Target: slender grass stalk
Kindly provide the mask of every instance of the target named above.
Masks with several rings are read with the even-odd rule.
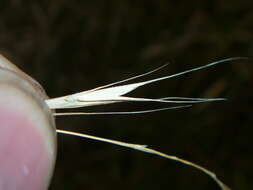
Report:
[[[216,177],[215,173],[214,173],[207,169],[197,164],[181,158],[179,158],[175,156],[166,154],[156,150],[150,148],[146,145],[133,144],[104,138],[99,137],[85,134],[74,132],[64,130],[56,129],[57,133],[81,137],[81,138],[85,138],[94,140],[108,143],[124,147],[147,153],[156,155],[160,157],[164,157],[164,158],[176,161],[181,163],[187,165],[191,166],[203,172],[209,176],[219,185],[222,190],[229,190],[231,189],[220,180]]]

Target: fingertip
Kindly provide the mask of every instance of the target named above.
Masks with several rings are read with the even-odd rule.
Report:
[[[46,95],[41,92],[32,82],[33,82],[31,78],[27,77],[15,67],[12,68],[4,67],[0,64],[0,144],[0,190],[24,190],[45,190],[48,188],[53,171],[56,157],[56,136],[54,119],[51,111],[47,106],[45,102]]]

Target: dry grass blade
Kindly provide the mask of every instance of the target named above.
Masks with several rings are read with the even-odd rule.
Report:
[[[133,144],[105,138],[89,135],[81,133],[63,130],[57,129],[57,133],[59,133],[69,135],[76,136],[80,137],[94,140],[108,143],[120,146],[137,150],[143,152],[156,155],[160,157],[164,157],[164,158],[176,161],[193,167],[203,172],[209,176],[219,185],[222,190],[232,190],[220,180],[216,177],[215,173],[214,173],[199,165],[184,159],[176,157],[176,156],[166,154],[153,149],[147,147],[147,145],[145,145]]]
[[[234,57],[236,58],[231,58],[220,60],[215,62],[195,68],[183,71],[175,74],[157,78],[151,80],[140,82],[130,84],[114,86],[117,84],[141,77],[156,71],[164,67],[165,66],[159,67],[159,68],[144,74],[129,78],[122,81],[117,82],[103,86],[90,90],[77,93],[66,96],[55,98],[50,99],[46,100],[47,105],[52,109],[62,109],[73,108],[93,106],[105,104],[116,103],[120,102],[133,101],[151,101],[166,102],[166,99],[157,99],[139,98],[135,98],[124,96],[126,94],[142,86],[156,82],[180,76],[189,73],[203,69],[219,64],[230,61],[244,59],[240,57]]]

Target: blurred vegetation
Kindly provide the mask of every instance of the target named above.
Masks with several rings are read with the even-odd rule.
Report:
[[[168,67],[155,76],[161,76],[178,72],[224,58],[239,56],[251,57],[253,52],[253,18],[252,1],[223,0],[191,1],[141,0],[137,1],[123,0],[96,0],[90,1],[44,0],[38,1],[2,0],[0,7],[0,53],[7,57],[42,84],[51,98],[95,87],[149,71],[169,61]],[[216,103],[205,103],[186,109],[134,116],[90,116],[57,118],[57,127],[124,141],[143,144],[149,144],[152,148],[196,162],[215,172],[223,181],[234,189],[252,190],[253,153],[252,146],[253,69],[252,60],[243,60],[224,64],[178,78],[168,80],[139,90],[133,95],[149,97],[178,96],[193,97],[226,97],[228,101]],[[167,160],[150,155],[106,144],[68,136],[58,135],[59,151],[55,172],[50,189],[58,190],[79,189],[95,190],[106,189],[138,190],[145,189],[219,189],[208,177],[192,168]],[[83,110],[94,111],[139,110],[156,107],[167,106],[162,104],[135,105],[134,104],[95,107]]]

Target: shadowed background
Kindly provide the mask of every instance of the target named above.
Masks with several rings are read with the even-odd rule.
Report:
[[[153,77],[163,76],[206,64],[223,58],[239,56],[251,57],[253,52],[253,14],[251,1],[179,1],[175,2],[163,0],[150,1],[146,0],[133,1],[103,0],[84,1],[78,0],[70,1],[64,0],[40,1],[2,0],[0,7],[0,52],[23,70],[41,83],[50,97],[56,97],[88,89],[143,73],[169,62],[168,66]],[[122,116],[70,116],[63,118],[57,118],[57,127],[123,141],[148,145],[152,148],[193,161],[215,172],[223,181],[234,189],[251,189],[253,185],[252,176],[252,131],[253,71],[252,60],[242,60],[224,64],[141,88],[131,95],[156,98],[167,96],[202,97],[226,97],[229,101],[214,103],[202,103],[190,108],[142,115]],[[178,163],[135,151],[75,137],[58,135],[59,149],[55,172],[50,189],[58,190],[81,189],[93,190],[108,189],[137,190],[146,189],[218,189],[215,183],[202,173],[192,168]],[[86,111],[126,111],[165,107],[165,104],[118,104],[82,109]]]

